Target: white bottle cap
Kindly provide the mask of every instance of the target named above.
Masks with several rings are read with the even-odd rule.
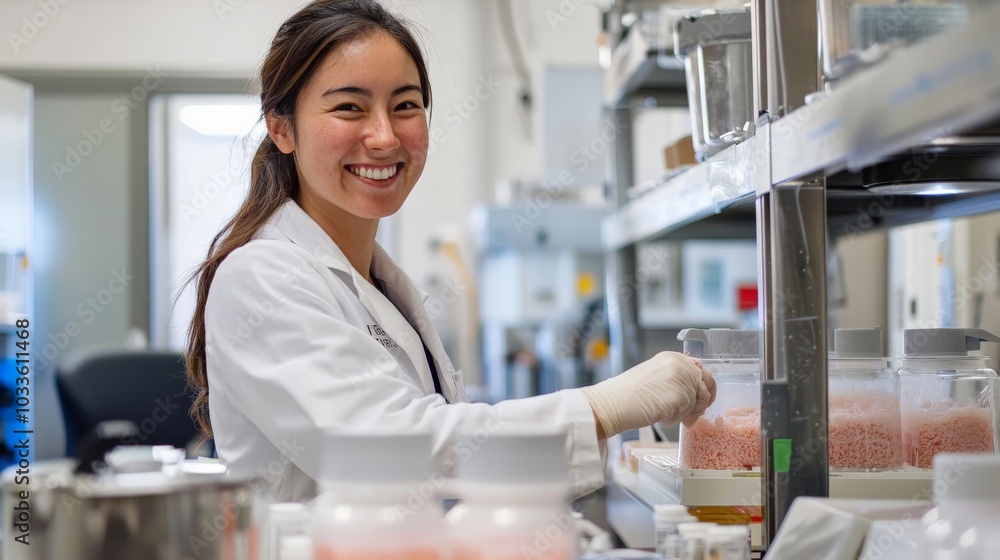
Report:
[[[323,460],[320,467],[318,481],[323,486],[353,484],[372,485],[421,483],[434,474],[432,459],[432,439],[430,434],[425,432],[399,433],[373,432],[357,432],[348,434],[330,434],[324,439]]]
[[[313,560],[314,556],[313,543],[312,537],[308,535],[295,535],[285,537],[281,539],[279,551],[278,560]]]
[[[467,488],[468,483],[499,485],[505,484],[526,485],[544,484],[562,487],[567,485],[569,466],[566,450],[567,434],[566,430],[539,429],[533,430],[506,431],[490,434],[481,444],[472,438],[462,438],[455,444],[455,455],[458,460],[457,479],[460,488]]]
[[[696,522],[692,523],[683,523],[678,526],[678,531],[682,537],[699,536],[705,534],[711,529],[719,526],[715,523]]]
[[[940,504],[945,501],[971,501],[1000,502],[1000,458],[992,455],[958,454],[943,453],[935,456],[933,462],[934,482],[933,489],[936,502]]]
[[[690,515],[686,506],[675,504],[658,504],[654,506],[654,521],[674,522],[676,521],[689,522],[695,522],[698,520]]]

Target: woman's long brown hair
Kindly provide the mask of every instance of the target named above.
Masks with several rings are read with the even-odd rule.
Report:
[[[340,46],[374,32],[384,32],[395,38],[414,60],[418,70],[424,106],[430,110],[431,92],[426,65],[418,43],[406,24],[373,0],[319,0],[309,4],[283,23],[273,40],[260,72],[262,119],[269,114],[286,120],[294,134],[294,119],[297,97],[326,57]],[[212,436],[209,408],[209,393],[206,348],[205,308],[214,276],[220,264],[236,249],[248,243],[287,199],[298,199],[300,186],[293,154],[283,154],[269,137],[265,137],[254,155],[251,166],[249,194],[236,214],[213,239],[206,258],[194,271],[188,281],[196,283],[197,303],[188,333],[188,350],[185,357],[188,383],[196,395],[190,414],[207,437]]]

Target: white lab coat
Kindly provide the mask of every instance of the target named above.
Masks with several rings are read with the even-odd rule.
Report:
[[[450,476],[456,455],[473,452],[481,438],[498,430],[527,426],[567,427],[571,486],[578,497],[600,487],[604,483],[602,448],[597,441],[592,410],[579,389],[493,404],[467,402],[462,376],[451,364],[424,306],[426,297],[377,245],[371,272],[384,283],[388,299],[354,270],[342,252],[316,222],[291,199],[284,204],[252,241],[230,254],[217,269],[209,294],[205,313],[210,415],[218,453],[236,476],[257,476],[266,482],[274,500],[301,501],[314,497],[321,467],[324,434],[357,428],[387,430],[428,430],[434,434],[434,458],[440,471]],[[435,360],[444,398],[435,392],[421,338]]]

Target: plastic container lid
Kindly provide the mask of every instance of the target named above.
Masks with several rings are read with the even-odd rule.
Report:
[[[502,432],[492,434],[463,458],[459,457],[456,481],[460,484],[468,483],[487,484],[549,484],[563,486],[568,484],[569,463],[566,452],[567,432],[563,430],[540,429],[529,431]]]
[[[759,330],[713,329],[684,329],[678,333],[677,339],[683,342],[683,351],[694,358],[711,359],[759,358]]]
[[[327,435],[324,442],[323,460],[320,467],[318,482],[322,485],[362,484],[367,485],[402,484],[424,481],[429,473],[433,472],[431,434],[424,432],[400,433],[372,432],[359,433]]]
[[[694,522],[692,523],[683,523],[678,526],[678,532],[682,537],[686,537],[698,535],[701,535],[718,526],[718,524],[709,522]]]
[[[881,327],[873,327],[871,328],[838,328],[834,330],[833,350],[831,354],[831,358],[883,358]]]
[[[692,15],[686,16],[678,21],[674,36],[675,53],[679,56],[684,57],[690,49],[699,46],[751,40],[751,18],[749,10],[727,10],[723,11],[710,9]]]
[[[1000,457],[991,455],[959,454],[943,453],[935,456],[933,462],[934,483],[933,488],[936,501],[975,501],[1000,503]]]
[[[919,357],[946,357],[967,356],[969,352],[979,350],[981,341],[1000,342],[1000,337],[984,329],[960,328],[939,328],[937,329],[905,329],[904,334],[904,356],[908,358]]]

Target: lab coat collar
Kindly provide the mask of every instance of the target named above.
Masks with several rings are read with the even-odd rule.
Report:
[[[272,239],[287,240],[305,249],[326,266],[341,272],[350,274],[353,268],[345,255],[316,221],[311,217],[292,199],[288,199],[275,213],[262,228],[256,237],[264,239]]]
[[[405,327],[397,322],[406,320],[427,346],[435,362],[443,390],[450,403],[460,398],[451,366],[435,328],[423,306],[430,295],[417,287],[376,242],[372,262],[372,274],[385,284],[390,302],[353,267],[344,254],[323,229],[294,200],[288,199],[257,234],[257,238],[287,240],[305,249],[327,267],[346,274],[352,278],[354,290],[362,304],[388,334],[403,347],[419,374],[426,391],[433,392],[433,382],[420,339],[408,342]]]
[[[381,247],[376,244],[372,262],[372,274],[385,285],[386,295],[417,333],[427,347],[435,363],[443,393],[449,402],[456,402],[464,397],[459,394],[454,375],[454,369],[447,357],[445,350],[430,316],[424,305],[430,295],[418,288],[411,278],[393,262]],[[431,372],[426,367],[426,359],[419,359],[414,362],[417,366],[422,378],[430,379]],[[413,352],[424,356],[422,345],[417,345]]]

